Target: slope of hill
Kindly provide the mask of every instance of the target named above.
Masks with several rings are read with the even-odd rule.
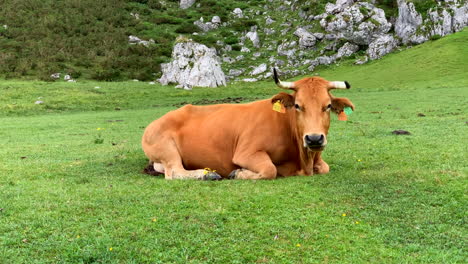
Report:
[[[191,91],[168,89],[157,84],[153,86],[143,82],[98,83],[84,80],[76,83],[69,83],[59,82],[53,83],[22,81],[0,81],[0,115],[6,116],[25,115],[34,115],[44,113],[54,113],[67,111],[88,111],[122,109],[144,109],[156,107],[172,107],[181,101],[197,104],[206,103],[215,103],[217,99],[236,98],[243,100],[252,100],[256,98],[266,98],[278,92],[278,88],[274,84],[271,79],[255,83],[243,83],[235,82],[222,89],[198,88]],[[353,87],[348,93],[401,90],[416,90],[423,91],[429,88],[451,88],[468,87],[468,45],[461,45],[468,42],[468,29],[465,30],[435,41],[430,41],[421,45],[392,54],[364,65],[355,66],[350,61],[333,66],[320,66],[315,72],[328,79],[343,80],[349,80]],[[34,104],[37,99],[45,102],[38,105]],[[290,81],[296,80],[301,77],[296,77],[291,79],[283,79]]]
[[[231,69],[244,69],[244,75],[249,75],[252,67],[265,63],[269,65],[279,65],[289,69],[291,76],[311,72],[309,63],[319,56],[327,56],[333,54],[346,43],[345,39],[323,39],[313,48],[301,49],[297,48],[297,42],[302,45],[295,31],[301,26],[314,33],[326,33],[318,16],[323,14],[327,23],[336,20],[334,13],[324,13],[326,4],[336,1],[314,0],[296,0],[292,1],[264,0],[235,1],[229,0],[213,0],[197,1],[190,8],[180,9],[178,0],[118,0],[114,1],[68,0],[54,1],[48,0],[9,1],[3,0],[0,4],[0,76],[8,78],[28,78],[49,80],[52,73],[70,74],[74,78],[102,80],[124,80],[128,79],[153,80],[161,75],[160,63],[169,61],[175,39],[180,35],[188,36],[196,41],[215,48],[223,58],[223,69],[226,73]],[[398,5],[396,0],[375,0],[370,2],[384,11],[388,21],[394,21],[398,13]],[[406,0],[414,3],[416,10],[425,17],[428,10],[437,6],[438,1]],[[375,20],[372,16],[375,9],[367,9],[366,1],[359,1],[365,3],[359,8],[366,19],[378,27],[380,22]],[[221,23],[206,32],[193,23],[196,22],[203,26],[206,21],[211,21],[216,15]],[[258,47],[246,37],[246,33],[253,30],[261,42]],[[364,46],[360,46],[358,51],[352,55],[350,59],[358,59],[365,56]],[[232,12],[237,8],[243,11],[242,15],[237,15]],[[130,43],[130,36],[143,40]]]

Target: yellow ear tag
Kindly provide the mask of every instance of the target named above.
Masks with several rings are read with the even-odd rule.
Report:
[[[273,105],[273,110],[280,113],[285,113],[286,111],[286,110],[283,104],[278,100],[279,101],[276,101]]]
[[[338,115],[338,120],[342,121],[346,121],[348,120],[347,117],[346,113],[343,111],[341,111]]]

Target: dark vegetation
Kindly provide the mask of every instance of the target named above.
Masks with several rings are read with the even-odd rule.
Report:
[[[139,0],[129,1],[122,0],[108,1],[78,0],[36,0],[12,1],[0,0],[0,75],[6,78],[29,78],[49,80],[51,74],[57,72],[70,74],[74,79],[79,77],[107,81],[130,79],[150,80],[156,78],[160,71],[160,64],[169,60],[175,38],[181,34],[190,34],[199,30],[192,22],[202,17],[209,20],[214,15],[220,16],[222,21],[226,21],[230,12],[237,7],[246,8],[250,5],[256,5],[263,1],[249,1],[249,3],[237,3],[233,1],[200,1],[200,6],[184,10],[178,7],[178,1]],[[152,39],[156,42],[147,47],[140,45],[129,45],[128,35],[134,35],[144,40]],[[203,36],[195,36],[195,40],[212,46],[217,40],[210,34]],[[256,22],[248,20],[244,26],[236,24],[235,30],[241,31]],[[134,18],[131,13],[138,13],[139,19]],[[228,29],[223,34],[232,37]]]

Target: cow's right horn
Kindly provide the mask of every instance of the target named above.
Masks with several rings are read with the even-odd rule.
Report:
[[[276,68],[273,68],[274,75],[274,79],[277,86],[284,89],[294,89],[294,82],[284,82],[280,80],[279,79],[277,73]]]

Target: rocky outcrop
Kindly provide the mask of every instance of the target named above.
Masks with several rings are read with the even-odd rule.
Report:
[[[336,38],[344,38],[353,43],[360,45],[368,45],[377,36],[387,33],[391,29],[391,24],[386,19],[384,11],[367,2],[361,2],[348,5],[353,1],[341,1],[345,3],[338,8],[328,9],[329,10],[333,10],[320,20],[320,25],[329,33],[334,34]]]
[[[395,24],[395,31],[396,35],[400,38],[404,44],[418,44],[424,42],[426,38],[416,33],[416,31],[422,23],[422,17],[415,9],[414,4],[405,0],[398,0],[398,17]]]
[[[378,59],[387,54],[391,52],[398,46],[398,42],[392,35],[388,34],[380,36],[376,39],[370,44],[368,49],[366,52],[369,57],[369,58],[373,60]]]
[[[175,45],[172,54],[172,60],[170,63],[162,64],[161,66],[163,74],[159,81],[161,84],[165,85],[172,83],[182,85],[182,87],[215,87],[223,85],[226,85],[226,79],[221,67],[220,59],[216,54],[216,50],[213,48],[209,48],[206,46],[189,40],[184,42],[180,42]]]
[[[459,0],[450,0],[438,2],[438,6],[431,8],[427,13],[427,18],[423,20],[422,15],[417,12],[413,4],[407,0],[398,0],[398,6],[399,14],[395,24],[395,32],[399,38],[401,38],[403,44],[420,44],[435,36],[444,36],[458,31],[468,25],[468,1],[463,3]]]
[[[223,65],[229,73],[226,78],[233,80],[255,81],[264,79],[271,75],[270,67],[281,67],[288,76],[299,74],[308,74],[319,65],[328,65],[356,54],[355,64],[363,64],[370,60],[378,59],[395,50],[402,45],[413,45],[453,33],[468,25],[468,0],[445,0],[431,1],[435,6],[422,15],[418,13],[412,0],[395,0],[399,11],[391,10],[396,14],[390,17],[379,7],[396,8],[390,1],[364,0],[337,0],[326,3],[324,14],[316,14],[316,9],[308,11],[307,6],[315,4],[313,0],[301,1],[277,1],[267,0],[261,10],[243,9],[237,8],[229,10],[230,14],[223,22],[218,15],[206,22],[202,18],[194,23],[203,31],[193,34],[215,36],[217,40],[215,46],[222,57]],[[176,77],[189,80],[191,75],[185,71],[192,72],[197,64],[193,61],[188,63],[190,70],[179,66],[188,64],[181,60],[175,60],[170,64],[164,65],[164,69],[174,70],[177,63],[178,73],[165,73],[160,82],[175,82]],[[228,33],[216,34],[204,32],[218,29],[221,25],[230,31],[232,25],[244,25]],[[277,11],[281,11],[281,16],[288,16],[287,20],[277,18]],[[189,88],[198,84],[190,84],[186,81]],[[136,40],[131,43],[140,43],[141,40]],[[256,65],[249,68],[244,65]],[[186,58],[187,62],[193,60]],[[197,71],[203,71],[199,67]]]
[[[180,0],[179,8],[180,7],[182,9],[186,9],[190,7],[194,4],[196,0]]]

